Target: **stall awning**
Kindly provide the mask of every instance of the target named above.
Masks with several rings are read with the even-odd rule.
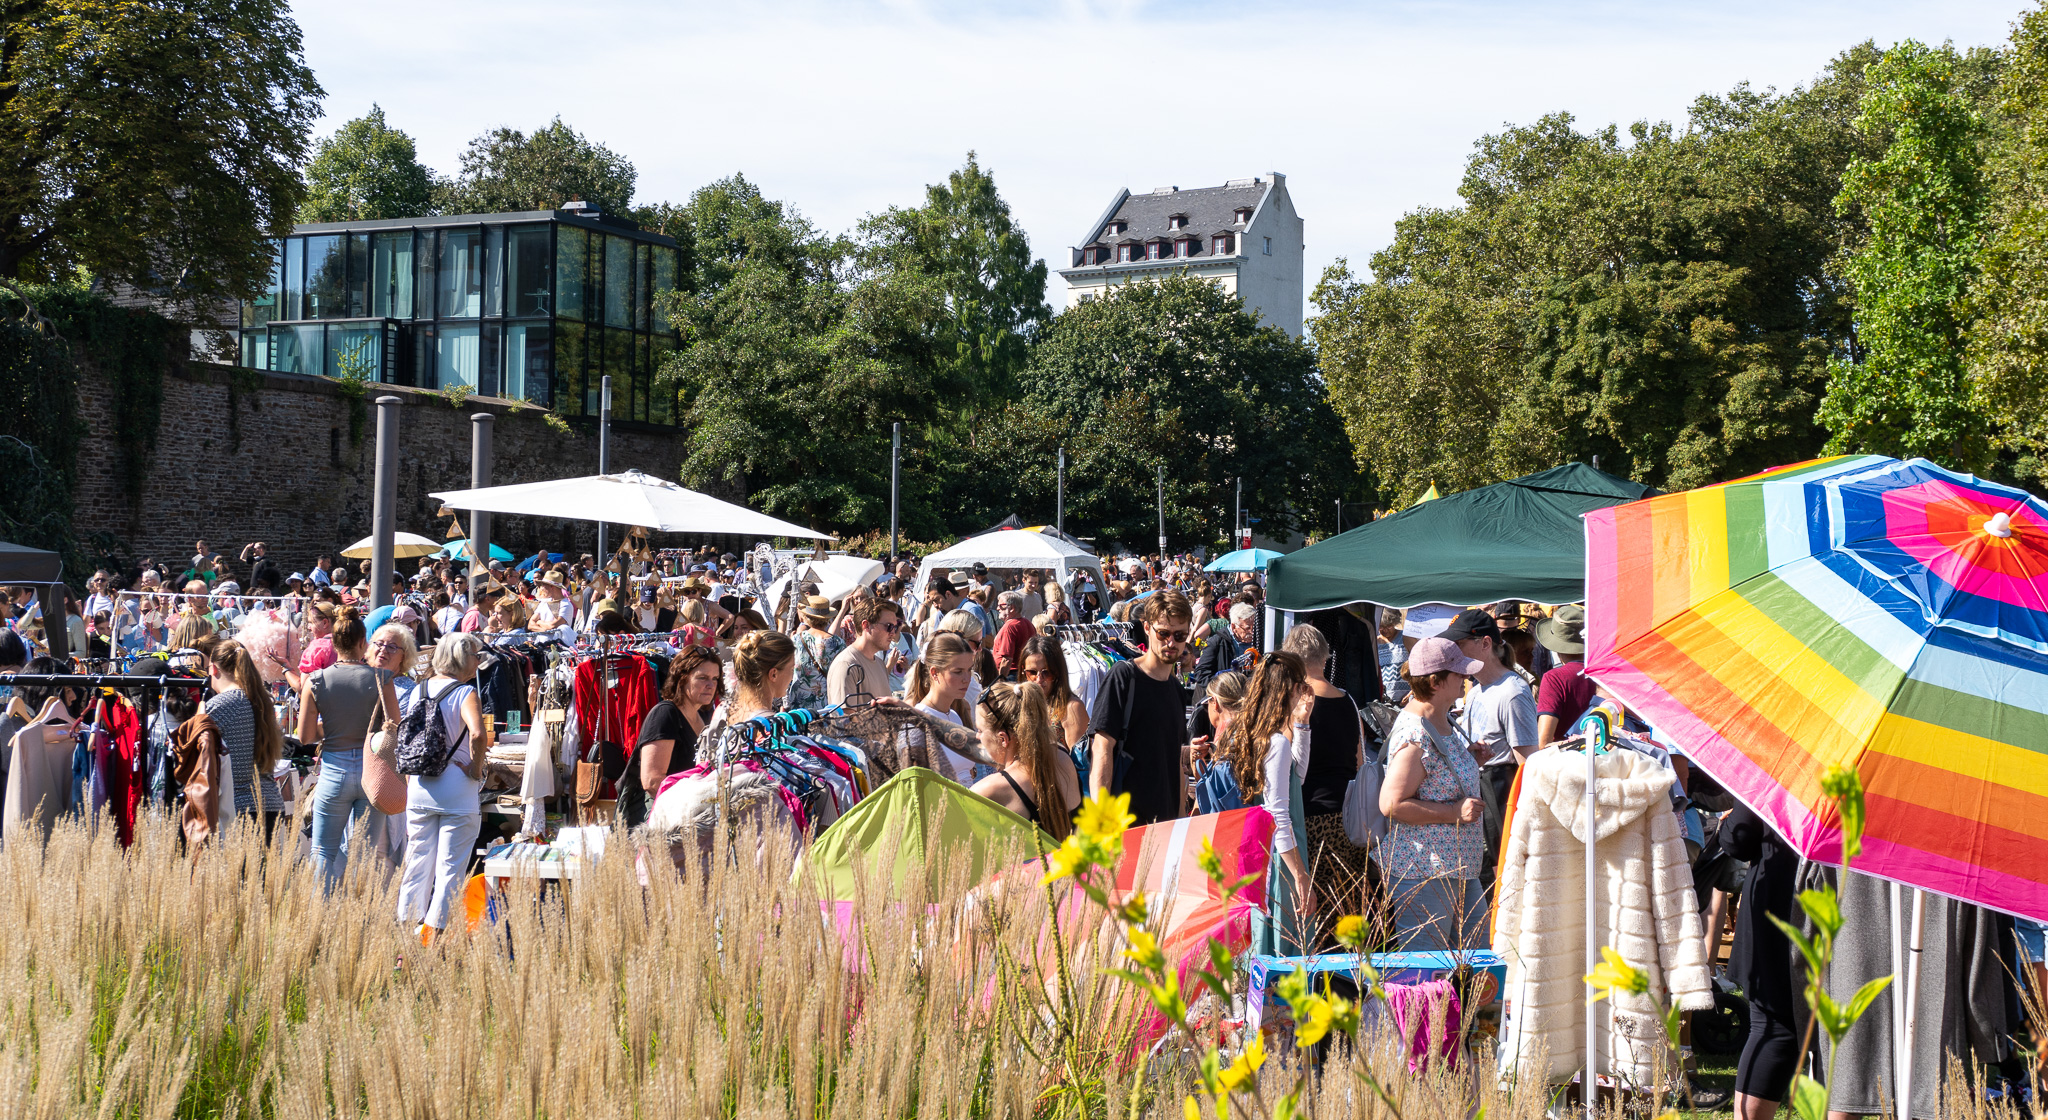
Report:
[[[1466,605],[1516,598],[1556,604],[1584,599],[1585,541],[1582,514],[1655,494],[1659,491],[1579,464],[1568,465],[1423,503],[1272,561],[1268,569],[1268,602],[1279,610],[1306,611],[1363,603],[1402,608],[1430,602]]]
[[[621,473],[438,493],[430,495],[452,509],[480,511],[509,515],[593,521],[644,527],[659,531],[828,540],[832,537],[634,470]]]
[[[58,553],[0,541],[0,584],[54,584],[61,579],[61,559]]]

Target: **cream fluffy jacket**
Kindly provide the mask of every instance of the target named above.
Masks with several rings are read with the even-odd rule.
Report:
[[[1650,977],[1648,996],[1617,995],[1597,1004],[1600,1071],[1646,1087],[1653,1079],[1664,1032],[1658,1002],[1667,996],[1686,1009],[1711,1008],[1712,992],[1687,852],[1669,801],[1675,774],[1648,756],[1621,748],[1598,759],[1595,907],[1597,944],[1610,947]],[[1535,754],[1526,765],[1511,833],[1498,873],[1498,910],[1493,947],[1507,963],[1505,998],[1511,1001],[1499,1049],[1502,1073],[1539,1076],[1538,1071],[1518,1069],[1523,1053],[1548,1055],[1547,1082],[1565,1081],[1584,1064],[1585,1030],[1585,754],[1552,748]]]

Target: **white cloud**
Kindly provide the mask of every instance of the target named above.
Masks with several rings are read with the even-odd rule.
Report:
[[[1406,210],[1454,203],[1464,159],[1479,134],[1564,109],[1587,125],[1681,117],[1694,96],[1742,82],[1784,88],[1811,79],[1834,54],[1863,39],[2001,43],[2019,9],[2015,0],[1951,0],[1947,3],[1494,4],[1247,4],[1098,2],[985,5],[908,2],[665,4],[352,0],[296,5],[309,60],[329,93],[322,132],[380,102],[392,122],[417,138],[425,162],[449,172],[467,138],[501,124],[530,130],[557,116],[633,160],[641,199],[681,199],[699,185],[737,170],[835,231],[889,205],[914,204],[973,148],[993,173],[1035,248],[1054,268],[1119,187],[1212,185],[1242,175],[1282,170],[1307,225],[1309,282],[1337,256],[1361,269]]]

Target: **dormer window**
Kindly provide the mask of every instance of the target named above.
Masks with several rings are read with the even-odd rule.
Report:
[[[1108,222],[1103,235],[1104,238],[1119,236],[1127,232],[1127,222],[1120,219]]]
[[[1217,255],[1226,255],[1233,254],[1235,250],[1234,235],[1226,233],[1216,235],[1213,239],[1213,247],[1212,252]]]
[[[1248,207],[1241,207],[1236,209],[1235,214],[1235,221],[1241,224],[1248,223],[1253,213],[1252,208]]]
[[[1134,244],[1124,244],[1117,247],[1118,251],[1117,261],[1122,262],[1130,262],[1136,259],[1136,251],[1139,247]]]
[[[1109,263],[1111,256],[1111,250],[1107,247],[1092,247],[1087,251],[1085,264],[1096,265]]]
[[[1156,260],[1164,258],[1168,255],[1167,242],[1156,239],[1147,244],[1147,259]]]
[[[1185,227],[1187,219],[1185,214],[1177,214],[1169,217],[1169,230],[1179,230]]]

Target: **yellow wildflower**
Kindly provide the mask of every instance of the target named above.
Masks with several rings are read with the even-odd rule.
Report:
[[[1353,915],[1340,918],[1335,927],[1335,936],[1338,942],[1348,948],[1356,950],[1363,944],[1365,932],[1365,922],[1362,916]]]
[[[1226,1092],[1234,1092],[1251,1080],[1266,1059],[1262,1035],[1254,1035],[1247,1047],[1230,1066],[1219,1073],[1218,1080]]]
[[[1319,996],[1308,996],[1296,1011],[1296,1046],[1303,1048],[1312,1047],[1323,1039],[1330,1029],[1337,1010],[1329,999]]]
[[[1198,866],[1210,880],[1221,883],[1224,875],[1219,855],[1215,850],[1211,838],[1204,836],[1198,858]]]
[[[1630,994],[1641,995],[1648,991],[1649,979],[1645,972],[1627,963],[1615,949],[1602,946],[1603,963],[1596,967],[1594,972],[1584,977],[1585,981],[1598,990],[1587,1002],[1593,1002],[1613,994],[1618,990]]]
[[[1076,832],[1096,841],[1108,841],[1120,838],[1123,833],[1137,819],[1127,811],[1131,796],[1127,793],[1111,797],[1102,791],[1098,791],[1083,804],[1077,813],[1074,823]]]
[[[1189,1095],[1184,1098],[1184,1120],[1201,1120],[1201,1111],[1196,1099],[1193,1095]]]
[[[1048,870],[1041,880],[1041,884],[1050,884],[1062,878],[1076,875],[1091,864],[1088,854],[1080,845],[1078,836],[1070,836],[1062,845],[1049,854],[1046,861]]]
[[[1130,947],[1124,954],[1140,966],[1150,969],[1162,968],[1165,962],[1163,952],[1152,935],[1142,928],[1133,927],[1126,932]]]

